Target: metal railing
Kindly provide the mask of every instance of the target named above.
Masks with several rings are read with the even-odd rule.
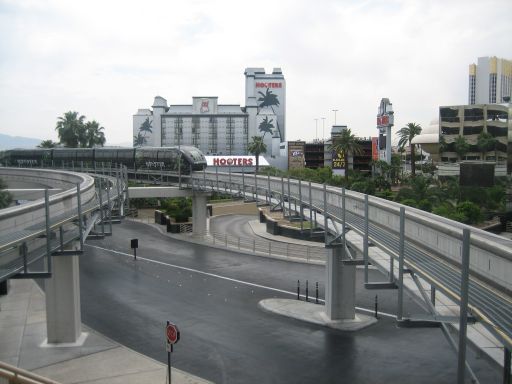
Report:
[[[205,234],[194,234],[192,237],[197,240],[211,244],[215,246],[233,250],[238,250],[248,252],[262,256],[267,256],[294,261],[298,261],[317,264],[324,263],[326,258],[326,249],[322,247],[315,247],[289,243],[244,237],[240,237],[225,233],[213,232]]]
[[[7,383],[12,384],[59,384],[59,382],[37,375],[28,371],[6,363],[1,361],[0,362],[0,378],[7,380]]]

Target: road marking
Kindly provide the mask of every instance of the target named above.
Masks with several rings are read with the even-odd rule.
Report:
[[[240,280],[199,270],[159,261],[139,256],[136,259],[152,263],[190,272],[191,272],[224,280],[234,282],[248,286],[269,290],[295,296],[297,295],[297,293],[263,285]],[[123,252],[88,244],[84,244],[85,246],[128,257],[133,259],[133,254]],[[374,313],[374,310],[358,307],[355,308],[361,312]],[[396,315],[378,311],[378,314],[387,317],[396,318]],[[320,302],[326,302],[322,299],[319,299]],[[300,297],[305,298],[301,293]]]

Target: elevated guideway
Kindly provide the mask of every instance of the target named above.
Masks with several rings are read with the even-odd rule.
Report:
[[[261,201],[275,208],[307,218],[309,213],[309,220],[319,215],[319,220],[328,231],[325,246],[342,249],[337,255],[339,263],[368,265],[368,249],[370,245],[381,249],[391,256],[389,269],[393,270],[395,262],[403,264],[401,272],[420,277],[460,305],[462,316],[458,319],[442,319],[442,321],[467,324],[466,307],[472,316],[482,323],[505,347],[505,355],[512,349],[512,241],[478,229],[419,210],[382,199],[343,189],[296,180],[243,174],[196,172],[187,182],[193,189],[228,193]],[[344,235],[349,229],[362,236],[364,247],[361,258],[348,251]],[[404,290],[391,274],[388,288],[394,285],[400,290]],[[463,260],[466,252],[469,260]],[[373,285],[366,280],[369,288]]]
[[[486,327],[504,345],[506,356],[512,348],[512,241],[435,215],[389,201],[351,191],[309,182],[250,174],[195,172],[190,175],[170,175],[163,173],[137,176],[155,182],[179,183],[179,188],[148,191],[132,189],[133,194],[161,196],[173,193],[193,196],[195,232],[206,231],[206,195],[211,192],[227,193],[259,201],[291,215],[297,214],[302,220],[318,220],[327,232],[325,246],[332,251],[328,254],[326,308],[335,317],[351,316],[351,311],[340,311],[340,305],[347,297],[341,290],[338,277],[351,272],[355,265],[369,266],[369,246],[378,247],[390,256],[389,270],[393,271],[398,262],[400,277],[405,273],[422,279],[460,305],[461,313],[459,319],[441,319],[441,322],[459,322],[463,342],[459,343],[459,358],[464,364],[465,335],[468,313]],[[46,232],[62,227],[62,223],[80,223],[76,198],[67,198],[60,209],[51,209],[50,219],[45,221],[41,205],[37,206],[38,215],[32,220],[19,211],[23,224],[0,239],[1,251],[11,247],[19,248],[24,241],[52,236]],[[116,187],[110,187],[110,197],[100,193],[84,204],[87,212],[103,212],[104,201],[110,207],[111,197]],[[345,234],[349,229],[363,238],[362,256],[348,246]],[[398,288],[399,298],[403,295],[403,282],[390,271],[390,281],[385,284],[375,284],[379,288]],[[17,257],[18,265],[6,268],[2,276],[12,276],[27,269],[19,263],[25,257]],[[125,169],[113,179],[123,181],[126,188],[128,176],[138,174]],[[128,189],[120,187],[126,192],[116,194],[119,198],[128,196]],[[59,208],[60,193],[52,196]],[[375,285],[366,278],[368,289]],[[37,228],[30,228],[29,222],[36,223]],[[398,318],[402,318],[400,299]],[[85,187],[83,195],[88,196],[89,189]]]

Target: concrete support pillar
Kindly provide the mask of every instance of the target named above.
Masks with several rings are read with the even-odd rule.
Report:
[[[327,316],[330,320],[351,320],[355,319],[355,285],[356,269],[355,265],[342,264],[342,260],[343,250],[341,246],[330,248],[327,256],[326,269],[326,294],[325,309]]]
[[[52,278],[45,280],[46,307],[47,327],[47,341],[49,344],[62,343],[75,343],[81,335],[80,285],[79,284],[79,256],[53,256],[53,269]],[[79,242],[73,242],[73,249],[79,249]]]
[[[193,233],[200,235],[206,234],[207,230],[207,199],[208,195],[203,193],[195,193],[192,198],[192,213]]]

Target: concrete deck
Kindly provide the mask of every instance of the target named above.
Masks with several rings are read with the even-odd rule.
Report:
[[[11,280],[9,295],[0,296],[0,360],[10,364],[62,383],[121,383],[126,384],[167,383],[167,366],[121,345],[83,325],[82,345],[54,346],[46,345],[46,319],[44,294],[33,280]],[[172,367],[172,383],[198,384],[209,383],[207,381]]]

